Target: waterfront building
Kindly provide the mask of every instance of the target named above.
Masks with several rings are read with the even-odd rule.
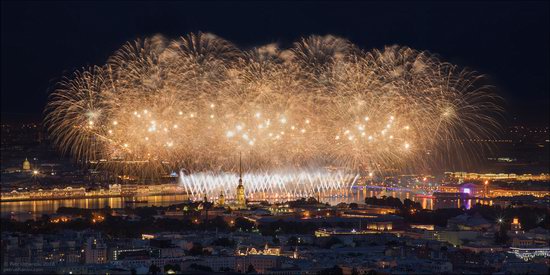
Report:
[[[459,208],[463,207],[467,209],[471,208],[471,200],[469,194],[461,192],[436,192],[432,194],[435,199],[435,203],[434,207],[435,209],[446,208]]]
[[[504,197],[525,196],[533,196],[539,198],[543,198],[549,195],[550,193],[547,189],[539,190],[534,190],[530,188],[526,188],[522,190],[506,189],[498,188],[500,189],[491,189],[490,192],[490,196],[493,197]]]
[[[445,178],[451,180],[463,181],[467,180],[486,181],[493,181],[497,180],[506,181],[550,181],[550,174],[542,173],[538,175],[528,174],[503,173],[490,173],[482,174],[478,173],[458,172],[445,172]]]

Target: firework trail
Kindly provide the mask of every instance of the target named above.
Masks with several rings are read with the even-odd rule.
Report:
[[[80,70],[60,82],[47,104],[45,123],[55,145],[84,163],[94,163],[122,174],[153,178],[183,168],[186,173],[236,171],[236,152],[244,152],[247,170],[257,172],[286,169],[338,168],[353,171],[396,171],[426,169],[434,166],[459,165],[472,161],[482,145],[463,142],[474,139],[493,139],[499,128],[497,120],[501,112],[500,101],[480,75],[439,60],[432,54],[405,47],[393,46],[378,50],[364,51],[345,39],[332,36],[311,36],[300,40],[287,50],[272,44],[248,50],[241,50],[228,41],[208,33],[191,34],[172,40],[159,36],[129,42],[111,56],[105,65]]]

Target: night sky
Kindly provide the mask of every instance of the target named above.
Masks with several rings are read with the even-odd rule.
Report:
[[[332,34],[349,39],[364,49],[380,48],[386,45],[399,44],[438,54],[442,59],[486,74],[501,96],[505,98],[509,118],[517,117],[519,122],[543,125],[548,123],[550,67],[549,46],[550,6],[548,2],[462,3],[358,3],[259,2],[155,3],[140,2],[136,3],[118,2],[114,3],[24,2],[17,1],[1,3],[1,80],[2,118],[29,116],[40,118],[48,93],[61,76],[68,75],[76,69],[90,65],[103,65],[110,54],[128,40],[160,33],[170,38],[196,31],[212,32],[244,48],[275,42],[287,47],[300,37],[312,34]]]

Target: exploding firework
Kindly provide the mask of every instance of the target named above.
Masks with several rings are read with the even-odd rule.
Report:
[[[355,184],[359,178],[359,175],[355,175],[342,171],[325,171],[327,170],[307,171],[303,170],[297,171],[274,171],[254,172],[248,173],[243,175],[243,180],[246,184],[246,189],[247,197],[251,199],[281,199],[311,197],[315,197],[320,194],[333,191],[336,192],[347,189]],[[203,195],[209,196],[209,199],[215,199],[220,193],[230,198],[234,198],[236,195],[235,183],[239,181],[239,176],[233,173],[229,173],[200,172],[194,174],[186,175],[182,173],[180,176],[180,184],[191,197],[201,199]]]
[[[310,171],[320,168],[339,168],[354,172],[411,170],[470,161],[481,148],[464,140],[492,139],[498,130],[499,100],[483,82],[480,75],[441,61],[431,54],[404,47],[392,46],[380,50],[364,51],[347,40],[332,36],[312,36],[300,40],[287,50],[273,44],[242,51],[231,43],[212,34],[197,33],[170,40],[158,36],[127,43],[110,57],[105,65],[84,69],[61,81],[47,104],[45,123],[54,144],[83,163],[94,163],[122,174],[153,178],[183,168],[186,175],[202,172],[235,172],[237,152],[243,152],[247,171],[257,173],[286,169]]]

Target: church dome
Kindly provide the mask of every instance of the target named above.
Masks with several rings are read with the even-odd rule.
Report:
[[[27,171],[31,169],[31,165],[27,158],[23,161],[22,168],[23,170]]]

